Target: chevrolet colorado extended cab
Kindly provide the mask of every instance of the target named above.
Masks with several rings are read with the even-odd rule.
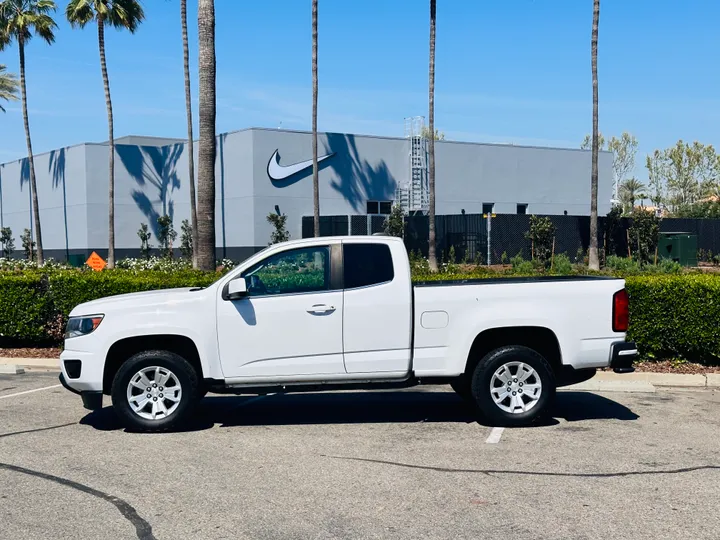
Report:
[[[506,278],[412,283],[408,255],[401,239],[383,236],[304,239],[273,245],[258,253],[206,288],[173,289],[112,296],[78,305],[69,316],[59,378],[66,388],[81,395],[85,407],[92,410],[102,408],[103,395],[109,395],[120,420],[130,429],[146,431],[166,430],[184,421],[206,392],[256,394],[284,391],[311,391],[380,386],[407,386],[423,383],[448,383],[494,425],[527,425],[546,412],[557,387],[590,378],[597,368],[610,366],[618,372],[630,372],[638,350],[624,339],[628,324],[628,297],[622,279],[591,277]]]

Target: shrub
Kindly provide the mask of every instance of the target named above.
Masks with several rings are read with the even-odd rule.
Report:
[[[160,244],[161,252],[161,256],[168,259],[173,257],[173,243],[177,236],[177,233],[173,226],[172,218],[166,214],[157,218],[158,230],[158,240]]]
[[[543,262],[548,261],[552,255],[553,240],[555,233],[555,227],[549,218],[532,215],[530,218],[530,226],[529,230],[525,235],[527,239],[531,240],[533,248],[533,258]]]
[[[383,225],[384,231],[387,235],[398,237],[404,237],[405,227],[405,214],[401,204],[395,204],[392,206],[391,213],[386,218]]]
[[[637,261],[633,259],[612,255],[606,258],[606,267],[615,272],[623,274],[635,274],[640,272],[641,268]]]
[[[12,236],[12,231],[10,227],[2,227],[0,230],[0,244],[2,247],[2,257],[7,258],[11,257],[14,251],[15,247],[14,240]]]
[[[181,223],[181,231],[180,250],[182,257],[187,259],[192,260],[193,256],[193,243],[192,226],[188,220],[184,219]]]
[[[148,259],[150,256],[150,252],[151,248],[150,239],[152,235],[148,229],[148,225],[142,222],[137,234],[140,239],[141,243],[140,251],[143,258]]]
[[[284,242],[290,240],[290,234],[287,230],[286,225],[287,217],[285,214],[281,214],[270,212],[266,218],[267,222],[271,224],[274,229],[271,233],[269,245]]]
[[[21,241],[25,256],[27,260],[35,260],[35,248],[36,244],[32,238],[32,234],[30,229],[25,228],[21,237]]]
[[[632,224],[629,230],[629,239],[632,252],[634,258],[642,262],[648,262],[654,259],[656,249],[658,241],[660,218],[656,216],[654,212],[649,212],[641,208],[635,208],[631,214],[632,220]]]
[[[654,357],[679,358],[706,363],[719,363],[720,354],[720,275],[699,274],[634,276],[625,279],[630,297],[630,319],[629,338],[636,341],[642,354]]]
[[[566,254],[562,253],[555,256],[554,261],[554,270],[559,274],[565,275],[573,273],[573,266],[569,258]]]

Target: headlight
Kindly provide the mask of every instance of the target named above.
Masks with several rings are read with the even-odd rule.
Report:
[[[65,339],[86,335],[92,333],[99,325],[102,322],[104,315],[89,315],[91,316],[70,317],[66,326]]]

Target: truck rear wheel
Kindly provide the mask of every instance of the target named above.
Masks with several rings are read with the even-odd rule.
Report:
[[[129,429],[136,431],[156,432],[169,430],[183,422],[199,399],[199,387],[198,376],[194,368],[182,357],[169,351],[156,350],[142,352],[134,355],[121,365],[113,381],[111,393],[113,406],[122,424]]]
[[[505,346],[490,352],[480,361],[473,372],[471,388],[473,397],[481,412],[493,426],[505,426],[509,427],[529,425],[544,414],[553,400],[556,389],[555,378],[551,367],[545,358],[532,349],[520,346]]]

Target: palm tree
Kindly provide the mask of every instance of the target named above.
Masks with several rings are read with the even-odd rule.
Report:
[[[318,0],[312,0],[312,102],[312,142],[313,164],[313,194],[314,216],[314,236],[319,238],[320,234],[319,188],[317,137],[317,109],[318,87],[317,55],[318,35],[317,27],[318,9]]]
[[[435,206],[435,136],[428,137],[429,151],[429,162],[428,166],[429,186],[429,264],[431,272],[437,272],[438,268],[436,253]],[[435,70],[435,46],[436,24],[436,0],[430,0],[430,43],[429,66],[429,123],[428,130],[430,134],[435,134],[434,121],[434,92]]]
[[[0,100],[7,101],[15,101],[18,99],[17,95],[19,88],[19,84],[16,76],[11,73],[6,73],[6,66],[1,64],[0,65]],[[5,113],[5,110],[1,104],[0,107],[0,111]]]
[[[622,201],[625,213],[631,212],[635,205],[635,201],[639,199],[644,199],[645,195],[642,193],[646,188],[645,184],[642,183],[634,177],[628,179],[621,183],[619,190],[620,196],[620,200]]]
[[[71,0],[66,9],[66,17],[73,27],[78,26],[82,28],[92,21],[97,22],[99,53],[108,119],[109,171],[109,218],[108,257],[107,264],[109,268],[113,268],[115,264],[115,231],[114,208],[114,155],[115,151],[112,106],[105,54],[105,26],[109,25],[119,29],[126,29],[132,33],[136,31],[140,23],[144,18],[144,11],[137,0]]]
[[[22,109],[28,156],[30,187],[32,195],[32,206],[37,252],[37,263],[43,266],[44,260],[37,188],[27,106],[27,97],[25,71],[25,46],[35,34],[49,44],[55,42],[54,29],[58,26],[49,14],[55,11],[57,5],[51,0],[3,0],[0,4],[0,51],[14,40],[18,43],[20,74],[20,84],[22,104]]]
[[[199,69],[199,150],[198,177],[198,231],[197,262],[200,269],[215,270],[215,199],[216,119],[216,83],[215,32],[215,19],[214,0],[199,0],[198,5]]]
[[[598,216],[597,211],[598,185],[598,152],[599,148],[598,119],[598,88],[597,65],[597,49],[600,0],[594,0],[593,23],[591,41],[591,55],[593,99],[592,159],[591,178],[591,204],[590,227],[590,238],[588,254],[589,256],[589,267],[593,270],[599,270],[597,227]]]
[[[185,88],[186,111],[188,130],[188,162],[190,193],[191,230],[193,250],[192,255],[193,267],[197,268],[197,217],[195,191],[194,156],[193,125],[191,94],[191,86],[189,68],[189,53],[187,23],[187,0],[180,0],[183,49]]]

